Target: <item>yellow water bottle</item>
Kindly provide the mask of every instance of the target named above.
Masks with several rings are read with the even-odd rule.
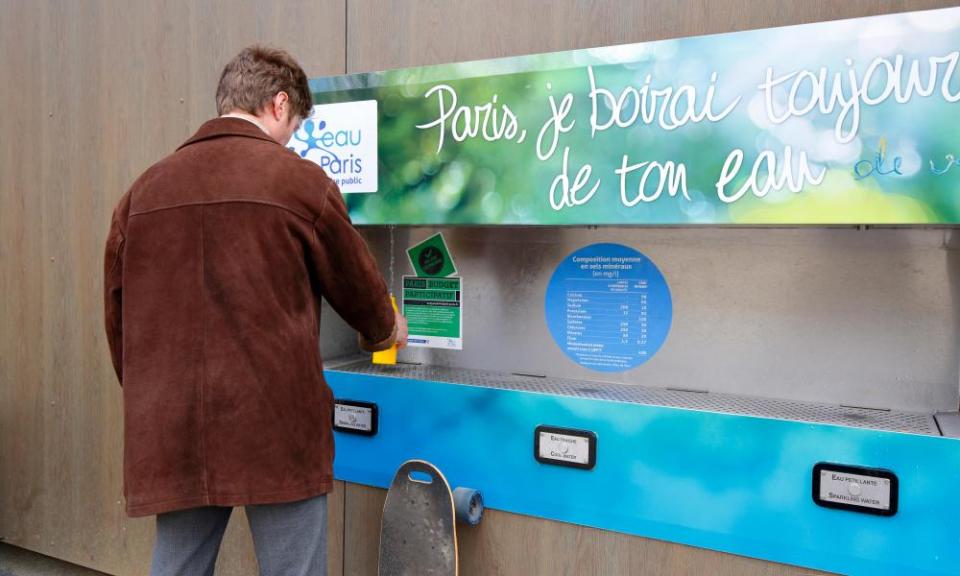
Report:
[[[391,347],[383,351],[373,352],[372,359],[372,364],[394,365],[397,361],[397,351],[398,347],[395,342]],[[395,312],[398,311],[395,299],[392,293],[390,296],[392,305]]]

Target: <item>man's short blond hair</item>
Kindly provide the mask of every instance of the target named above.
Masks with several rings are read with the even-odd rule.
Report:
[[[221,75],[216,94],[218,114],[222,115],[238,109],[251,114],[257,114],[281,91],[287,93],[291,107],[291,114],[297,115],[302,119],[309,117],[313,103],[306,74],[294,58],[284,50],[266,46],[254,45],[244,49],[226,65]]]

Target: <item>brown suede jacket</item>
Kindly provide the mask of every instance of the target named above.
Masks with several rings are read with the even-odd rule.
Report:
[[[278,144],[251,122],[235,118],[219,118],[207,122],[173,154],[147,170],[123,196],[114,213],[106,247],[105,268],[105,323],[112,359],[124,392],[124,492],[130,517],[208,505],[230,506],[295,501],[328,492],[332,487],[332,394],[324,379],[319,344],[321,296],[358,332],[367,349],[389,348],[395,336],[394,314],[382,276],[364,241],[352,225],[337,186],[319,167]]]

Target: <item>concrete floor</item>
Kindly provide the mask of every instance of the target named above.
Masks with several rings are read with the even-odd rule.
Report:
[[[109,576],[103,573],[71,564],[4,543],[0,543],[0,576]]]

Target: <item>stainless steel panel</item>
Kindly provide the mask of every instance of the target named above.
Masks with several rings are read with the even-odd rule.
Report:
[[[703,411],[747,415],[786,420],[842,425],[852,427],[886,430],[928,435],[940,435],[932,414],[880,410],[724,394],[650,388],[643,386],[606,382],[537,377],[480,370],[472,370],[420,365],[398,364],[393,366],[373,365],[366,358],[350,363],[339,364],[337,371],[461,384],[481,387],[507,389],[567,396],[589,397],[596,399],[689,409]]]
[[[750,396],[926,412],[957,410],[958,401],[958,276],[960,270],[954,230],[901,228],[588,228],[457,227],[443,230],[464,282],[464,351],[412,349],[401,352],[401,360],[455,368],[528,373],[581,380],[606,379],[618,383],[664,388],[679,387]],[[634,247],[653,259],[668,281],[673,297],[673,326],[664,347],[647,363],[628,372],[599,374],[572,363],[551,339],[544,319],[544,291],[555,266],[574,249],[596,242],[618,242]],[[434,228],[368,228],[363,229],[389,280],[392,234],[394,265],[391,285],[398,294],[402,275],[412,273],[404,249],[436,232]]]
[[[357,334],[340,317],[324,299],[322,304],[320,330],[321,352],[327,366],[329,359],[334,359],[358,351],[358,346]]]
[[[956,438],[960,438],[960,412],[943,412],[935,414],[935,419],[942,435],[947,437]]]

